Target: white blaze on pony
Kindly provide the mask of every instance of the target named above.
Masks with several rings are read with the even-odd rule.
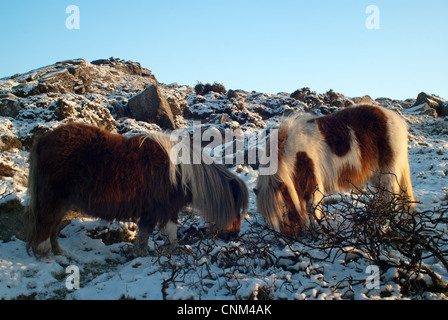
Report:
[[[279,128],[278,155],[278,172],[272,175],[260,175],[256,184],[257,203],[260,213],[266,217],[276,230],[285,234],[295,234],[308,225],[311,209],[320,203],[325,193],[345,191],[354,185],[358,186],[368,183],[383,187],[395,194],[400,194],[408,198],[412,207],[413,195],[408,158],[408,134],[406,122],[395,112],[382,107],[371,105],[358,105],[321,117],[296,115],[285,120]]]

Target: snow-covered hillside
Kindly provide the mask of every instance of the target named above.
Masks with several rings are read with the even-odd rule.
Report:
[[[441,215],[435,229],[442,239],[447,239],[448,167],[448,104],[437,96],[422,94],[416,99],[401,101],[385,98],[374,101],[367,97],[347,97],[332,91],[318,95],[305,87],[292,95],[288,93],[269,94],[236,90],[198,95],[193,88],[176,84],[159,84],[150,71],[133,62],[110,58],[89,63],[81,59],[64,61],[57,64],[0,80],[0,229],[0,299],[301,299],[448,299],[448,272],[442,261],[432,254],[422,253],[423,268],[410,279],[422,289],[416,293],[403,282],[399,264],[407,259],[393,244],[389,245],[383,258],[389,267],[381,266],[379,276],[375,278],[372,257],[360,247],[343,246],[336,249],[320,245],[319,240],[301,239],[295,241],[283,238],[268,227],[258,213],[252,189],[259,172],[249,165],[235,165],[229,168],[246,182],[250,191],[249,213],[243,221],[240,237],[229,242],[205,236],[205,221],[188,211],[181,213],[178,232],[179,246],[174,250],[165,249],[160,233],[156,232],[148,239],[153,252],[147,257],[132,258],[129,253],[137,226],[131,222],[109,222],[78,216],[65,222],[60,234],[60,242],[65,255],[38,259],[27,254],[23,237],[24,231],[21,218],[27,202],[28,157],[34,134],[44,132],[70,120],[84,121],[127,136],[167,128],[161,123],[144,121],[139,110],[128,108],[128,102],[152,84],[167,103],[153,108],[168,108],[169,127],[191,129],[194,121],[201,121],[203,128],[214,127],[221,131],[227,128],[239,128],[246,135],[277,125],[284,115],[309,112],[317,114],[326,114],[359,102],[376,103],[395,110],[408,121],[410,136],[410,165],[415,196],[419,200],[418,211]],[[448,259],[448,242],[437,245],[443,259]],[[71,287],[75,271],[79,271],[79,289]],[[336,210],[330,213],[338,220]]]

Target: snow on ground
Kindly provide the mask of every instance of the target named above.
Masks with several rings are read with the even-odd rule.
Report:
[[[206,223],[200,218],[187,210],[180,217],[178,234],[179,244],[176,249],[165,247],[163,239],[157,231],[149,238],[150,256],[134,258],[129,254],[136,231],[135,223],[109,222],[88,218],[75,218],[60,231],[60,242],[65,255],[38,259],[27,254],[24,241],[14,237],[9,241],[0,241],[0,299],[292,299],[447,299],[448,274],[443,264],[434,257],[424,258],[423,263],[431,269],[440,283],[437,290],[431,289],[432,281],[426,272],[415,275],[415,279],[429,288],[423,293],[413,297],[405,293],[399,279],[400,269],[391,267],[383,271],[378,280],[371,271],[375,269],[366,253],[348,246],[338,250],[324,249],[306,239],[294,241],[281,238],[269,228],[257,212],[255,196],[252,191],[258,172],[250,167],[236,167],[230,168],[247,183],[250,193],[249,213],[243,221],[239,238],[227,242],[204,235]],[[109,112],[113,105],[121,104],[152,82],[149,78],[143,82],[134,76],[110,73],[105,65],[95,69],[101,77],[93,82],[92,93],[84,96],[71,93],[43,94],[20,100],[25,106],[15,118],[0,117],[0,131],[3,137],[17,137],[24,142],[31,133],[54,127],[60,123],[54,110],[67,111],[70,116],[89,123],[109,125],[121,133],[131,135],[161,129],[156,125],[128,119],[114,119]],[[448,207],[448,118],[434,118],[411,109],[398,108],[408,122],[410,130],[410,165],[415,196],[421,203],[418,207],[421,211]],[[194,94],[192,88],[174,85],[161,88],[165,95],[186,101],[193,115],[199,118],[206,115],[221,128],[240,126],[246,135],[276,125],[284,112],[302,112],[310,110],[309,106],[292,98],[287,94],[275,95],[241,92],[236,100],[229,100],[214,92],[203,97]],[[26,189],[28,170],[28,152],[14,147],[0,153],[0,164],[13,173],[0,178],[0,205],[16,198],[27,205]],[[19,79],[0,81],[0,91],[8,93],[19,86]],[[385,259],[398,262],[403,256],[392,248]],[[232,120],[220,124],[218,115],[225,109]],[[439,248],[447,257],[448,243]],[[446,234],[448,227],[444,224],[437,227]],[[184,125],[189,126],[191,121],[182,119]],[[326,113],[330,108],[326,107],[319,110]]]
[[[407,299],[400,291],[400,284],[395,281],[398,271],[391,267],[381,277],[379,286],[374,288],[367,286],[370,274],[368,259],[361,254],[351,254],[348,249],[345,254],[337,251],[329,252],[309,247],[300,242],[287,242],[275,236],[256,213],[255,195],[251,192],[250,213],[243,222],[240,238],[229,242],[198,236],[188,237],[189,232],[201,230],[205,223],[198,217],[185,214],[180,218],[179,247],[174,251],[166,250],[158,232],[148,241],[153,250],[151,256],[134,258],[128,256],[132,242],[120,242],[106,244],[99,235],[104,230],[116,229],[128,235],[129,241],[135,236],[135,224],[119,222],[109,223],[91,218],[76,218],[61,231],[61,245],[65,250],[65,255],[38,259],[27,254],[24,242],[18,239],[0,243],[0,298],[5,299],[31,298],[36,299],[252,299]],[[413,183],[416,196],[422,202],[421,207],[426,209],[447,204],[448,141],[446,137],[448,122],[443,120],[404,114],[411,125],[410,159]],[[20,172],[27,170],[24,151],[15,150],[3,155]],[[249,167],[233,171],[243,178],[252,191],[258,172]],[[448,273],[436,258],[426,261],[446,285],[448,279]],[[20,198],[24,195],[23,182],[6,180],[1,187],[15,190]],[[75,266],[79,272],[79,289],[67,290],[67,281],[73,280],[73,273],[68,266]],[[418,297],[425,299],[446,299],[446,294],[429,291]],[[421,276],[424,282],[430,283],[428,276]],[[20,174],[15,176],[19,181],[24,175]]]

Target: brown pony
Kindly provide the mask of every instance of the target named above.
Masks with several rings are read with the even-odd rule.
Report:
[[[29,189],[30,202],[27,241],[27,252],[32,248],[35,254],[47,254],[51,250],[56,254],[62,254],[58,242],[58,228],[66,212],[73,209],[77,209],[88,215],[108,220],[138,219],[139,230],[135,247],[138,254],[144,254],[147,249],[148,237],[157,224],[167,232],[170,240],[175,241],[176,237],[178,213],[183,207],[189,204],[200,211],[204,217],[228,234],[238,234],[240,227],[240,212],[247,211],[248,195],[247,188],[243,181],[219,164],[194,164],[184,163],[176,164],[171,157],[171,150],[175,143],[170,138],[169,134],[157,133],[136,136],[129,138],[81,123],[70,123],[61,126],[44,136],[36,139],[31,151],[30,160]]]

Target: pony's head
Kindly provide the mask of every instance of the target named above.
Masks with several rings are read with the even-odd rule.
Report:
[[[284,120],[278,131],[278,136],[270,137],[268,139],[274,138],[278,139],[277,145],[278,149],[277,156],[278,170],[273,174],[264,175],[259,174],[254,192],[257,197],[257,206],[260,213],[266,218],[276,231],[280,232],[287,235],[296,235],[305,224],[306,220],[306,213],[303,202],[299,197],[294,182],[296,159],[289,151],[290,147],[287,142],[290,128],[294,125],[295,116]],[[270,148],[270,143],[266,143],[266,148]],[[291,155],[293,160],[291,162]]]
[[[191,194],[191,205],[200,211],[204,218],[211,223],[211,231],[218,234],[219,237],[227,239],[235,237],[239,234],[241,221],[241,216],[247,213],[249,194],[247,187],[243,180],[227,169],[224,165],[213,163],[207,164],[203,162],[196,164],[184,163],[180,162],[180,167],[182,188]]]
[[[290,192],[290,188],[295,188],[292,186],[288,188],[288,184],[277,175],[259,175],[256,186],[253,190],[257,197],[257,206],[259,211],[269,222],[277,232],[281,232],[283,234],[292,236],[297,235],[305,224],[306,219],[299,200],[295,192],[295,189]]]
[[[212,214],[208,215],[210,221],[213,221],[211,227],[210,231],[216,234],[220,239],[229,240],[238,237],[241,227],[241,217],[247,213],[248,207],[249,192],[244,181],[228,170],[222,165],[212,165],[217,174],[214,184],[215,186],[219,185],[217,188],[221,189],[219,199],[214,200],[219,203],[219,209],[217,208],[211,210],[204,206],[205,211],[204,213],[207,217],[207,212],[214,212],[214,220]],[[217,214],[219,210],[223,210],[219,215],[219,220]]]

